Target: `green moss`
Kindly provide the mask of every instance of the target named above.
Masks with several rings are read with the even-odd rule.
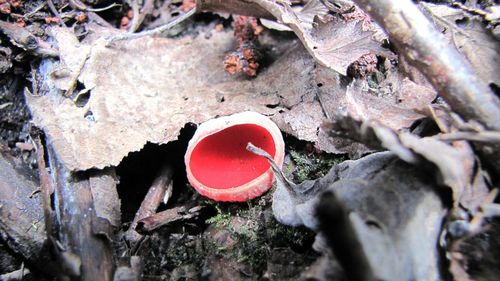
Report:
[[[314,237],[314,233],[307,229],[302,227],[298,228],[285,225],[279,223],[273,218],[268,228],[269,238],[271,244],[278,247],[286,247],[290,246],[294,248],[301,248],[306,247],[312,242],[310,242]]]
[[[217,210],[217,215],[206,220],[205,222],[208,224],[214,224],[220,227],[225,226],[227,226],[231,220],[232,216],[229,212],[225,211],[222,210],[219,205],[215,205],[215,206]]]
[[[313,153],[307,153],[291,150],[290,155],[292,160],[295,165],[295,170],[293,171],[294,181],[300,183],[306,180],[311,179],[316,179],[322,177],[327,174],[330,169],[335,165],[347,159],[345,156],[334,156],[326,154],[316,155]]]
[[[262,199],[255,201],[251,201],[246,208],[241,205],[234,206],[231,204],[221,204],[215,205],[218,211],[217,215],[205,221],[221,229],[228,232],[236,243],[228,248],[222,246],[209,239],[205,240],[206,251],[220,257],[233,260],[237,262],[252,265],[254,272],[263,272],[266,268],[269,256],[273,248],[280,247],[291,247],[297,249],[304,249],[310,246],[313,240],[314,233],[304,228],[295,228],[286,226],[281,224],[275,220],[270,211],[270,202]]]

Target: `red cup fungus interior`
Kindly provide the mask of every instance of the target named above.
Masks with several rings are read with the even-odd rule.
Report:
[[[269,131],[262,127],[254,124],[241,124],[229,127],[205,138],[199,142],[193,150],[190,159],[190,166],[192,174],[201,184],[216,189],[226,189],[236,187],[249,182],[258,177],[268,170],[270,166],[266,159],[247,151],[246,147],[249,142],[264,150],[274,157],[276,153],[276,147],[272,136]]]

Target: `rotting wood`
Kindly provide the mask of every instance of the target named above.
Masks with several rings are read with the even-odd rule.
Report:
[[[170,166],[164,166],[161,170],[149,189],[136,214],[129,228],[125,233],[125,238],[133,249],[143,236],[136,231],[135,229],[139,220],[143,219],[152,215],[155,214],[157,209],[161,203],[166,193],[168,188],[172,188],[172,179],[173,171]]]
[[[43,221],[43,211],[40,205],[38,196],[30,196],[34,190],[38,188],[32,177],[29,173],[25,173],[19,165],[14,164],[13,160],[4,153],[0,153],[0,186],[0,236],[2,241],[9,249],[18,254],[27,261],[27,265],[36,270],[48,274],[52,274],[55,267],[54,261],[52,261],[46,252],[45,241],[45,227]]]
[[[54,204],[58,214],[56,230],[58,240],[54,242],[60,251],[59,258],[63,264],[68,262],[66,274],[76,280],[112,280],[114,271],[113,254],[110,241],[104,238],[113,237],[112,227],[95,229],[95,225],[110,224],[96,215],[96,208],[91,190],[91,177],[108,176],[113,173],[108,170],[101,170],[72,174],[63,166],[50,146],[47,148],[51,174],[51,179],[54,184],[55,200]]]
[[[191,219],[197,216],[202,207],[198,206],[192,208],[188,210],[184,207],[178,207],[170,209],[163,211],[142,219],[138,221],[136,229],[139,233],[145,233],[150,232],[160,227],[170,223],[178,221]]]

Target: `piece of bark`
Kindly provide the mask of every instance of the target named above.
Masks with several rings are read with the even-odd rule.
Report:
[[[113,255],[110,241],[102,238],[104,234],[108,238],[113,236],[112,227],[95,229],[94,225],[111,224],[107,220],[102,220],[97,216],[95,203],[91,189],[91,177],[113,176],[113,170],[97,170],[75,174],[70,173],[59,160],[53,149],[49,146],[47,150],[51,173],[51,180],[54,184],[55,203],[54,203],[57,215],[57,222],[56,229],[58,241],[52,243],[57,244],[59,249],[58,257],[63,266],[66,265],[65,275],[78,280],[112,280],[114,270]],[[109,188],[117,188],[113,186]]]
[[[38,184],[34,182],[34,177],[6,154],[0,152],[0,236],[2,241],[10,250],[19,255],[38,271],[48,274],[54,274],[55,264],[46,253],[46,249],[44,245],[45,239],[45,229],[43,221],[43,211],[38,196],[30,196],[38,188]]]

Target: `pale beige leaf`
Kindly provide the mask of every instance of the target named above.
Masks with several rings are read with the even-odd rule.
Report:
[[[273,57],[275,61],[254,79],[228,76],[224,71],[222,63],[225,54],[234,44],[231,32],[213,33],[209,39],[202,35],[195,38],[186,37],[173,39],[157,38],[145,38],[117,43],[107,48],[101,38],[109,34],[111,30],[89,25],[89,34],[83,42],[74,39],[75,35],[68,29],[54,28],[53,32],[61,52],[61,63],[48,59],[43,61],[38,71],[41,84],[41,96],[26,95],[26,99],[36,125],[44,129],[50,142],[65,165],[71,170],[84,170],[116,165],[130,152],[139,150],[148,142],[162,144],[175,140],[186,123],[200,123],[215,117],[250,110],[267,115],[274,119],[283,112],[294,114],[294,108],[303,101],[310,101],[317,104],[311,81],[314,62],[301,46],[293,41],[274,43],[277,47]],[[318,143],[318,136],[306,132],[316,132],[324,117],[320,114],[316,114],[306,124],[300,119],[288,119],[288,125],[298,129],[293,134]],[[88,102],[79,103],[63,95],[68,88],[64,86],[76,82],[83,87],[82,92],[88,91]],[[51,74],[61,69],[69,70],[70,76],[61,77]],[[77,55],[85,49],[85,55]]]

